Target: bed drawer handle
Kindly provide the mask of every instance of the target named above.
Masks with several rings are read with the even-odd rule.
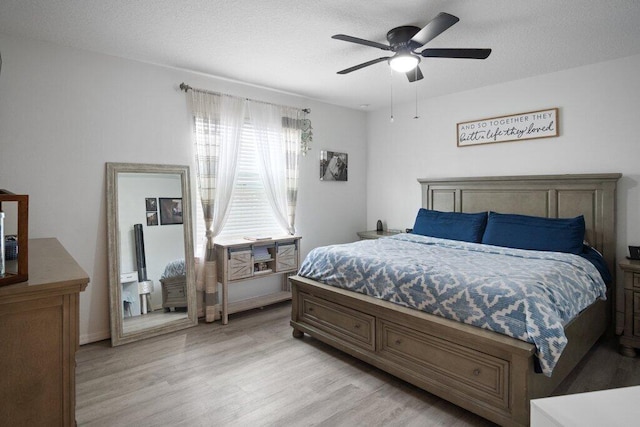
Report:
[[[476,368],[475,370],[474,368],[473,375],[475,376],[479,376],[481,372],[480,368]]]

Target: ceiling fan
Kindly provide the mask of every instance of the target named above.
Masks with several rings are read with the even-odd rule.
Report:
[[[331,38],[377,48],[396,53],[391,57],[382,57],[342,70],[337,74],[346,74],[383,61],[388,61],[393,70],[406,73],[410,82],[420,80],[424,77],[418,65],[422,57],[485,59],[490,55],[492,49],[455,49],[427,48],[419,52],[416,51],[459,21],[459,18],[447,13],[441,12],[421,29],[414,26],[400,26],[389,31],[386,36],[389,45],[341,34],[335,35]]]

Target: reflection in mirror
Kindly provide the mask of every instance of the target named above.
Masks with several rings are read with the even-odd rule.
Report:
[[[118,345],[188,327],[197,324],[197,314],[192,229],[190,209],[189,172],[188,166],[157,165],[122,163],[107,163],[107,188],[110,297],[111,303],[111,329],[112,345]]]
[[[5,275],[18,274],[18,246],[17,242],[18,226],[18,202],[4,201],[0,204],[0,232],[3,242],[4,265],[0,265],[0,278]]]

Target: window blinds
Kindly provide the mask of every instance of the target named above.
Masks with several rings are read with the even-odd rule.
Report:
[[[278,224],[275,218],[271,207],[266,197],[264,185],[260,176],[256,144],[253,134],[253,130],[250,122],[243,125],[237,171],[237,177],[231,201],[227,219],[219,236],[277,236],[287,234]],[[199,191],[197,197],[197,209],[196,228],[198,248],[202,248],[205,242],[205,228],[200,199]],[[205,127],[196,126],[196,132],[200,129],[205,129]]]

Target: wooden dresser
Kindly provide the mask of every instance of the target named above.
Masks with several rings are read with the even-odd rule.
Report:
[[[626,260],[619,264],[624,273],[623,288],[623,298],[624,304],[619,306],[624,308],[623,316],[619,316],[624,322],[621,336],[619,339],[621,348],[620,353],[626,356],[634,357],[636,353],[634,348],[640,348],[640,261],[630,260]],[[616,295],[622,295],[619,291]],[[620,331],[619,326],[616,330]],[[617,286],[621,286],[618,282]]]
[[[90,278],[55,238],[29,240],[29,281],[0,287],[0,365],[2,369],[2,377],[0,381],[0,424],[10,426],[75,426],[75,353],[78,347],[79,335],[79,293],[85,289]]]

